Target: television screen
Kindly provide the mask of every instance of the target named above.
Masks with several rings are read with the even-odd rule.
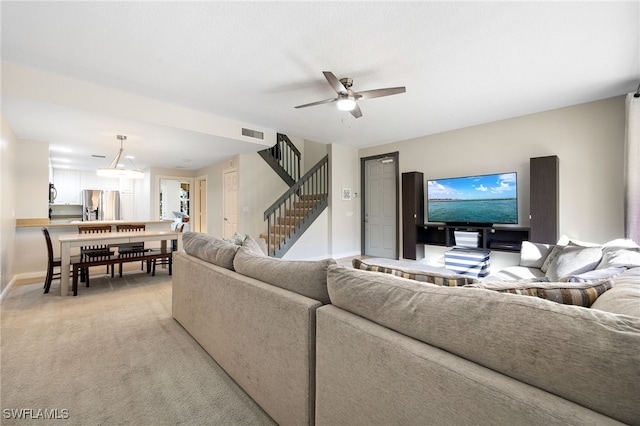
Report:
[[[444,222],[450,224],[518,224],[517,176],[515,172],[507,173],[440,179],[427,181],[427,213],[429,222]]]

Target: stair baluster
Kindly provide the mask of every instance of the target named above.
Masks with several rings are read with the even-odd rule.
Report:
[[[264,213],[264,219],[267,223],[267,233],[260,236],[267,241],[268,252],[269,256],[281,257],[320,214],[328,205],[328,156],[325,156],[308,172],[290,187],[290,189],[277,200]]]

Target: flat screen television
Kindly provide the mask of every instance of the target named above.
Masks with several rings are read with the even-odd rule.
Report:
[[[427,180],[427,214],[429,222],[443,222],[450,225],[465,225],[490,226],[494,224],[518,224],[517,176],[516,172],[505,173]]]

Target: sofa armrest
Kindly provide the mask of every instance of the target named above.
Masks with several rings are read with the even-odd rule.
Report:
[[[173,286],[173,316],[238,384],[279,424],[312,424],[315,392],[315,313],[321,303],[293,292],[267,284],[206,262],[180,251],[174,257]]]

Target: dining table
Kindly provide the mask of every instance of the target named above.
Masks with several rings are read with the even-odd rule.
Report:
[[[70,271],[71,248],[96,245],[107,244],[111,246],[116,246],[122,244],[148,242],[156,242],[160,241],[162,248],[166,248],[168,241],[177,240],[176,250],[181,250],[182,246],[182,233],[177,231],[165,230],[144,230],[146,231],[124,232],[90,233],[65,233],[59,234],[61,266],[61,271]],[[60,286],[61,296],[67,296],[69,293],[69,273],[61,273]]]

